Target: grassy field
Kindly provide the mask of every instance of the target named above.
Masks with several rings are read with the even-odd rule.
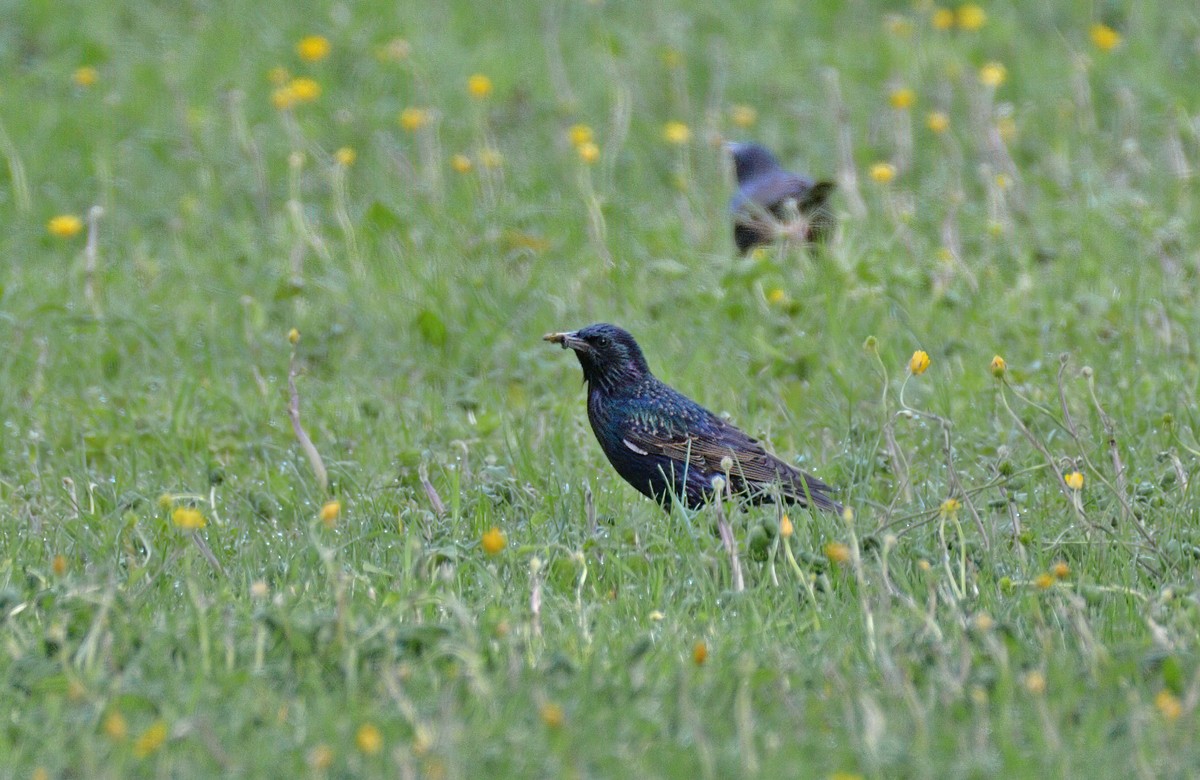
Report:
[[[1200,163],[1200,13],[1193,2],[1024,2],[961,8],[859,2],[284,3],[3,3],[0,7],[0,422],[0,777],[260,776],[545,777],[1187,777],[1199,766],[1200,632],[1199,239],[1195,173]],[[737,593],[710,511],[667,516],[615,476],[588,428],[577,361],[539,337],[596,321],[618,322],[639,337],[655,373],[837,487],[848,517],[759,509],[733,515],[747,589]],[[732,180],[721,139],[762,140],[791,168],[838,179],[839,232],[822,253],[784,246],[736,259],[725,209]],[[287,414],[293,370],[301,423],[321,464],[302,447]],[[909,369],[915,350],[929,354],[928,371]]]

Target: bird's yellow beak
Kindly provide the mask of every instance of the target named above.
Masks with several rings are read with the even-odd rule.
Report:
[[[544,335],[542,340],[561,345],[563,349],[570,349],[579,350],[587,348],[587,343],[578,337],[576,332],[557,332]]]

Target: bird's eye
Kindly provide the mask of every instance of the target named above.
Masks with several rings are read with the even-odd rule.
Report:
[[[596,345],[602,348],[609,346],[611,340],[606,336],[599,336],[596,340]]]

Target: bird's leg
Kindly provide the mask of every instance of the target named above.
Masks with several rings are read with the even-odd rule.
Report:
[[[714,496],[718,522],[718,530],[725,548],[730,557],[734,591],[740,593],[745,590],[744,580],[736,547],[736,542],[730,525],[725,514],[722,495],[725,480],[717,476],[714,480]]]

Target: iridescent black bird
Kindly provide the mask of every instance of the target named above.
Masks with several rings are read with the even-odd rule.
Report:
[[[763,146],[752,143],[727,143],[726,147],[733,159],[738,190],[728,205],[734,219],[734,240],[740,254],[744,254],[756,245],[771,243],[781,237],[801,239],[809,243],[817,243],[826,239],[834,228],[834,218],[827,201],[837,185],[829,181],[815,182],[810,178],[785,171],[771,152]]]
[[[804,473],[768,453],[760,443],[654,377],[638,344],[628,332],[611,324],[595,324],[573,332],[547,334],[543,339],[576,351],[588,388],[587,410],[590,424],[610,463],[628,483],[669,510],[672,499],[680,499],[687,508],[698,508],[712,497],[714,477],[728,478],[728,485],[734,494],[752,503],[773,502],[777,495],[787,502],[841,512],[841,506],[830,496],[831,488],[817,478]]]

